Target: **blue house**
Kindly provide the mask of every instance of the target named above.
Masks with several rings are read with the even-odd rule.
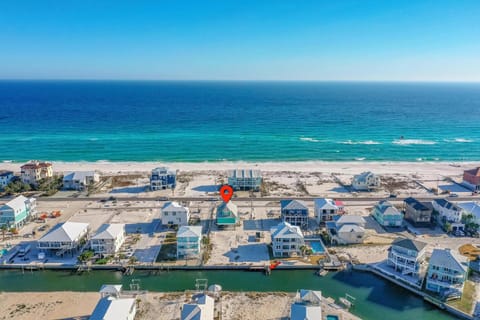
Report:
[[[372,215],[377,221],[381,226],[388,227],[401,227],[403,220],[403,214],[389,202],[385,200],[383,200],[376,204],[373,210]]]
[[[174,189],[176,186],[176,172],[165,167],[160,167],[153,169],[150,178],[150,188],[152,191],[166,189]]]
[[[307,205],[304,201],[296,200],[280,200],[281,208],[281,216],[282,220],[291,224],[292,225],[298,226],[305,229],[308,227],[309,211]]]
[[[14,176],[14,174],[12,171],[0,170],[0,190],[3,189],[10,183]]]

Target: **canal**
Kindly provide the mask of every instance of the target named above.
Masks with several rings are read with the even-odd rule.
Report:
[[[194,289],[195,279],[208,279],[209,284],[219,284],[227,291],[283,291],[294,292],[299,288],[321,290],[324,296],[328,296],[337,299],[348,293],[356,298],[355,307],[350,311],[364,319],[371,320],[387,320],[413,319],[432,320],[455,319],[455,318],[431,305],[404,289],[396,286],[372,274],[357,271],[330,273],[323,277],[315,276],[312,271],[299,270],[275,271],[269,277],[260,272],[238,271],[173,271],[154,274],[142,271],[137,271],[131,276],[123,276],[120,272],[102,271],[95,271],[79,275],[63,271],[19,271],[1,270],[0,275],[0,291],[97,291],[103,283],[122,283],[127,290],[132,279],[140,279],[141,289],[160,292],[181,291],[188,289]]]

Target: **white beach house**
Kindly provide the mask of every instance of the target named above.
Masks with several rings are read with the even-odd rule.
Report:
[[[21,166],[21,179],[23,183],[37,185],[38,181],[42,179],[53,177],[53,168],[51,163],[48,162],[32,161],[28,163]]]
[[[94,236],[90,240],[90,246],[93,251],[98,254],[102,254],[107,255],[115,254],[121,247],[125,240],[125,224],[103,224],[97,231]]]
[[[438,212],[439,216],[438,218],[445,221],[453,223],[457,223],[461,222],[462,214],[462,209],[455,204],[447,200],[443,199],[434,199],[432,202],[433,208]]]
[[[335,221],[330,221],[326,223],[327,232],[331,239],[332,244],[355,244],[362,243],[364,239],[365,233],[365,227],[366,223],[365,219],[361,216],[353,215],[342,215]]]
[[[430,258],[429,263],[428,271],[426,279],[426,289],[430,291],[436,292],[445,297],[452,295],[452,294],[458,297],[463,291],[464,283],[467,277],[468,259],[463,256],[455,254],[448,249],[434,249]]]
[[[304,236],[299,226],[293,226],[289,223],[284,221],[275,227],[271,229],[271,235],[273,255],[276,257],[289,257],[294,256],[301,255],[301,247],[304,246]]]
[[[233,187],[234,190],[248,190],[259,191],[262,181],[262,175],[260,170],[252,169],[238,169],[234,170],[228,170],[228,184]]]
[[[189,220],[190,216],[189,208],[182,206],[176,202],[166,202],[161,209],[162,217],[162,225],[168,225],[170,226],[175,225],[180,226],[184,226],[188,225]]]
[[[92,314],[89,318],[89,320],[134,320],[136,313],[136,299],[132,298],[119,298],[112,296],[108,296],[106,297],[102,297],[97,304]]]
[[[58,224],[54,227],[37,242],[37,246],[40,251],[44,251],[48,253],[55,254],[58,256],[62,256],[67,253],[72,254],[79,249],[83,242],[88,236],[89,223],[72,222],[68,221],[63,223]]]
[[[419,279],[422,264],[425,260],[426,256],[426,243],[420,241],[403,238],[396,238],[389,249],[387,264],[397,272],[399,272],[404,275],[408,275]]]
[[[462,222],[463,209],[457,205],[447,200],[443,199],[434,199],[432,202],[433,208],[438,214],[437,219],[438,223],[442,225],[447,223],[451,224],[451,230],[454,232],[458,230],[463,231],[465,226]]]
[[[177,233],[177,258],[198,257],[201,251],[202,227],[200,226],[181,226]]]
[[[322,296],[320,291],[317,291],[301,289],[297,294],[295,298],[295,302],[291,305],[290,316],[290,320],[313,320],[322,319],[322,310],[321,306]]]
[[[344,214],[344,207],[343,202],[326,198],[319,198],[314,201],[314,216],[317,222],[320,223],[334,220],[335,217],[339,215]]]
[[[352,180],[352,186],[355,190],[360,191],[368,191],[380,188],[381,183],[380,178],[380,177],[371,172],[364,172],[362,173],[354,176]]]
[[[0,190],[4,189],[9,183],[10,183],[14,176],[14,173],[11,171],[4,170],[0,170]]]
[[[36,208],[36,198],[27,198],[23,196],[19,196],[3,204],[0,205],[0,226],[6,225],[9,228],[14,228],[18,229],[25,225],[30,219],[35,218],[37,213]]]
[[[100,178],[99,174],[94,171],[77,171],[73,172],[69,172],[64,175],[63,180],[63,188],[67,190],[80,190],[78,191],[86,190],[87,187],[99,182]]]
[[[181,311],[181,320],[214,320],[214,299],[206,294],[202,293],[203,294],[198,294],[193,296],[191,302],[183,305]]]

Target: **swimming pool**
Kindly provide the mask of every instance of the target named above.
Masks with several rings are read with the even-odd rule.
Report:
[[[338,316],[334,315],[327,315],[326,318],[326,320],[338,320],[339,318]]]
[[[311,247],[314,254],[320,254],[325,252],[325,249],[320,241],[315,240],[311,240],[311,241],[306,242],[307,245]]]
[[[0,257],[1,257],[7,254],[8,252],[8,250],[6,249],[1,249],[0,252]]]

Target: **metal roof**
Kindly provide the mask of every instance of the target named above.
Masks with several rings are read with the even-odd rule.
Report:
[[[104,224],[97,230],[96,234],[90,239],[115,239],[121,234],[125,232],[125,225],[123,224]]]
[[[214,299],[206,294],[199,294],[192,297],[192,303],[184,304],[181,313],[181,320],[214,320]]]
[[[314,306],[301,303],[293,303],[291,306],[290,319],[293,320],[313,320],[322,319],[322,313],[321,306],[314,305]]]
[[[467,262],[467,258],[463,256],[458,255],[454,255],[449,249],[434,249],[430,258],[429,262],[429,266],[434,266],[432,265],[438,266],[445,267],[449,269],[458,271],[459,272],[467,272],[467,265],[463,264]]]
[[[184,211],[188,211],[188,208],[181,205],[177,202],[173,201],[169,202],[166,202],[163,206],[161,210],[163,211],[161,212],[168,212],[175,211],[173,212]]]
[[[177,232],[177,238],[182,237],[198,237],[200,238],[202,234],[202,226],[181,226]]]
[[[303,234],[301,230],[298,226],[294,226],[289,223],[284,221],[279,224],[271,229],[271,237],[274,238],[303,238]]]
[[[105,297],[100,299],[95,308],[89,320],[112,320],[127,319],[130,313],[136,302],[134,298],[123,298]]]
[[[81,234],[88,228],[89,224],[85,223],[73,222],[68,221],[62,224],[58,224],[53,228],[45,235],[40,239],[39,238],[38,242],[69,242],[73,241],[78,238],[80,234]]]

